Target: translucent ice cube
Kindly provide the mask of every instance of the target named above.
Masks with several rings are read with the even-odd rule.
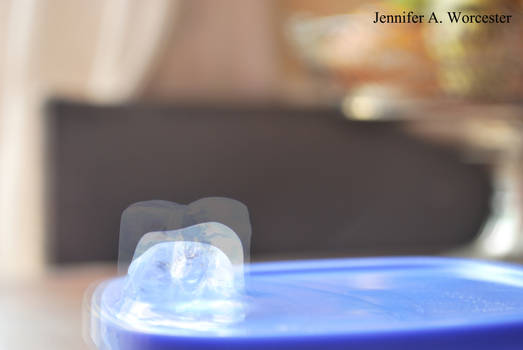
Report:
[[[134,203],[125,210],[122,215],[120,229],[119,254],[119,272],[123,274],[127,272],[137,245],[142,237],[149,232],[169,231],[182,229],[191,226],[207,222],[218,222],[233,230],[239,238],[242,245],[244,261],[249,262],[249,253],[251,230],[249,215],[247,208],[244,204],[232,199],[211,197],[198,200],[188,205],[184,205],[162,200],[156,200]],[[228,252],[224,251],[230,257]]]
[[[179,327],[206,328],[243,319],[244,315],[241,299],[242,286],[237,283],[238,271],[225,254],[219,249],[207,243],[188,241],[168,241],[154,244],[133,261],[129,269],[122,295],[122,303],[118,317],[137,325]]]
[[[131,293],[136,300],[155,302],[177,302],[199,298],[217,298],[228,297],[234,294],[235,289],[233,265],[224,253],[210,244],[186,241],[175,241],[155,244],[132,262],[128,273],[129,289],[126,293]]]
[[[206,243],[216,247],[223,252],[236,267],[241,271],[243,267],[244,259],[242,243],[234,231],[228,227],[218,222],[207,222],[176,230],[149,232],[142,237],[138,243],[134,252],[133,261],[142,255],[146,251],[156,244],[167,241],[190,241]]]

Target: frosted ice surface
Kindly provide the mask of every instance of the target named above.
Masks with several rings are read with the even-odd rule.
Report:
[[[133,261],[129,268],[127,279],[123,292],[122,301],[119,317],[136,324],[152,326],[185,327],[202,327],[202,323],[209,326],[242,320],[244,315],[241,299],[243,285],[238,283],[238,270],[221,250],[210,244],[191,241],[167,241],[154,244]]]
[[[241,269],[244,262],[244,257],[242,243],[234,231],[222,224],[217,222],[207,222],[176,230],[149,232],[142,237],[138,243],[132,260],[137,258],[151,247],[159,242],[168,241],[192,241],[210,244],[220,249],[231,261],[236,266]]]
[[[191,301],[198,298],[211,299],[229,298],[235,294],[235,272],[232,264],[225,254],[214,246],[204,243],[185,241],[162,242],[154,245],[133,261],[129,269],[128,276],[127,295],[131,295],[136,300],[154,303],[175,303],[183,301]]]
[[[122,214],[120,230],[119,255],[119,273],[126,274],[139,241],[146,233],[177,230],[207,222],[218,222],[231,229],[239,239],[242,245],[244,261],[248,263],[251,231],[249,214],[246,206],[240,202],[231,199],[214,197],[201,199],[187,205],[159,200],[154,200],[135,203],[128,207]],[[219,247],[223,251],[231,258],[228,252]]]

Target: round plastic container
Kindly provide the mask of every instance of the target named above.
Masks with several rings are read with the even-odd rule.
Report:
[[[515,265],[459,259],[437,258],[371,258],[363,259],[319,260],[251,264],[246,282],[246,316],[243,321],[219,328],[208,329],[204,326],[188,328],[161,328],[124,321],[116,316],[115,305],[123,283],[123,277],[105,282],[96,289],[92,297],[91,336],[100,350],[257,349],[389,349],[439,349],[523,349],[523,268]]]

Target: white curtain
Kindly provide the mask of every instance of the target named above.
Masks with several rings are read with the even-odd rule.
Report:
[[[167,32],[177,13],[177,0],[89,0],[5,0],[0,3],[0,275],[5,277],[26,278],[40,274],[43,270],[45,258],[44,229],[46,225],[44,211],[43,130],[42,103],[48,95],[57,95],[95,102],[118,102],[132,98],[139,92],[155,58],[162,47]]]

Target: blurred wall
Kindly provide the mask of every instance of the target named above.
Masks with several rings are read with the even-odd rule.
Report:
[[[37,275],[42,272],[45,259],[44,250],[46,239],[43,235],[45,225],[44,208],[45,181],[43,175],[45,131],[43,107],[48,97],[57,95],[99,103],[126,101],[135,98],[142,84],[162,41],[166,26],[174,21],[175,6],[179,1],[161,0],[146,2],[135,0],[94,1],[68,0],[9,0],[0,3],[0,214],[0,275],[22,278]]]
[[[43,107],[48,96],[59,96],[95,103],[121,103],[138,99],[185,100],[269,101],[279,96],[280,74],[276,38],[279,27],[274,24],[275,2],[230,0],[218,3],[210,0],[155,0],[146,2],[138,0],[85,1],[77,0],[10,0],[0,2],[0,178],[0,274],[15,276],[32,276],[41,272],[44,260],[45,193],[43,144],[44,140]]]
[[[234,0],[223,1],[218,4],[212,0],[198,0],[181,2],[180,15],[175,25],[170,31],[164,53],[159,57],[144,89],[144,97],[151,99],[199,99],[237,101],[264,101],[277,99],[280,80],[279,54],[276,39],[279,34],[275,14],[276,9],[275,1],[256,1]]]

